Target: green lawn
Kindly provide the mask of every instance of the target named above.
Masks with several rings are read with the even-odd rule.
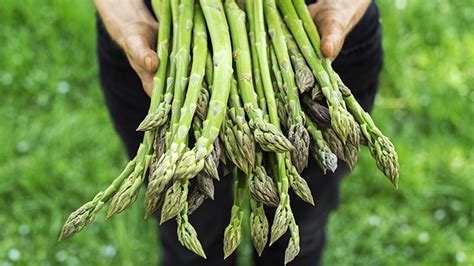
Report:
[[[111,125],[98,84],[95,51],[94,9],[90,1],[54,0],[2,0],[0,10],[0,265],[156,265],[160,256],[156,235],[156,223],[152,220],[144,220],[141,200],[124,214],[106,222],[103,216],[74,238],[61,243],[57,242],[59,230],[68,214],[108,184],[126,162],[124,150]],[[474,117],[474,33],[474,7],[469,0],[394,0],[378,1],[382,9],[386,58],[380,91],[373,114],[376,121],[397,146],[401,165],[400,189],[395,191],[377,170],[367,150],[363,151],[357,170],[343,182],[342,205],[330,219],[328,244],[324,261],[329,265],[474,265]],[[241,250],[241,266],[249,261],[249,245]]]

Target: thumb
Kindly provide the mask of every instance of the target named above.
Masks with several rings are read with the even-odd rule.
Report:
[[[321,49],[324,56],[333,60],[339,53],[343,45],[345,37],[345,32],[344,28],[341,23],[337,20],[333,19],[328,19],[321,21],[320,25],[321,45]]]
[[[158,58],[156,53],[151,47],[149,40],[145,36],[138,34],[132,34],[127,37],[125,41],[125,50],[130,60],[134,61],[133,63],[146,70],[151,72],[155,72],[158,66]]]

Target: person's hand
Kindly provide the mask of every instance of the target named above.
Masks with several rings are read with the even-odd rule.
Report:
[[[105,26],[111,37],[125,52],[132,67],[141,79],[143,87],[146,93],[151,97],[153,86],[153,77],[159,64],[157,55],[154,49],[157,37],[158,23],[153,17],[145,5],[143,0],[94,0],[96,7]]]
[[[321,37],[321,48],[323,55],[333,60],[339,53],[344,43],[345,38],[350,31],[360,20],[366,11],[371,1],[369,0],[320,0],[316,3],[308,6],[309,11],[314,21],[318,27],[319,33]]]

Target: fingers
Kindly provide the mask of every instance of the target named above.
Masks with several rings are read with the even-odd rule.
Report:
[[[321,40],[321,49],[324,56],[332,60],[334,60],[339,53],[342,48],[347,31],[345,27],[337,20],[331,19],[326,19],[321,22],[320,28],[320,33],[322,37]]]
[[[153,88],[153,78],[159,64],[157,53],[153,49],[156,45],[157,26],[154,26],[146,24],[134,24],[126,31],[131,33],[123,40],[123,48],[127,55],[129,61],[132,67],[138,75],[142,83],[143,88],[147,94],[147,95],[151,97]]]
[[[324,56],[334,60],[341,50],[344,43],[345,38],[352,28],[361,18],[367,9],[370,2],[370,0],[343,0],[337,1],[321,0],[314,4],[309,6],[310,13],[312,14],[313,19],[317,25],[321,38],[321,49]]]
[[[145,25],[134,25],[128,30],[131,34],[126,35],[124,42],[124,49],[128,56],[131,61],[135,64],[151,72],[155,72],[158,66],[158,58],[156,52],[152,49],[155,45],[156,39],[156,30],[153,29],[153,27]]]

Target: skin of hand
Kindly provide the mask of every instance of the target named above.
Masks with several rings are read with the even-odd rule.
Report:
[[[110,36],[124,51],[132,67],[138,75],[142,82],[143,87],[146,93],[151,96],[153,88],[153,77],[158,67],[159,61],[156,53],[154,49],[156,45],[158,26],[159,25],[145,5],[143,0],[94,0],[96,8]]]
[[[371,2],[371,0],[319,0],[317,3],[309,5],[308,8],[311,15],[318,28],[321,38],[321,49],[324,56],[333,60],[337,57],[344,43],[344,41],[347,35],[363,16]]]

